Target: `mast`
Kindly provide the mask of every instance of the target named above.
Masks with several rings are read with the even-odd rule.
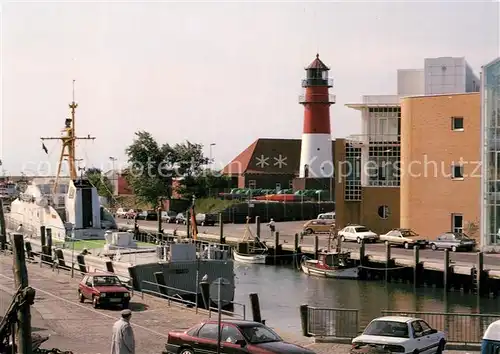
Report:
[[[71,114],[71,118],[67,118],[65,121],[65,126],[62,131],[63,135],[59,137],[41,137],[41,141],[50,140],[60,140],[62,143],[60,157],[58,161],[58,165],[56,177],[54,185],[53,193],[56,194],[58,183],[60,177],[62,165],[64,159],[68,160],[69,176],[72,180],[77,180],[77,171],[75,163],[76,159],[75,157],[76,149],[76,140],[95,140],[95,137],[88,136],[86,137],[76,137],[75,131],[76,109],[78,105],[75,101],[75,80],[72,81],[72,101],[69,105]]]

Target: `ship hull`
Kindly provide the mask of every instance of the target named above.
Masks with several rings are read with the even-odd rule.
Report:
[[[264,254],[252,255],[241,254],[233,250],[233,257],[234,261],[239,263],[254,264],[265,264],[267,255]]]
[[[315,265],[318,264],[313,260],[306,260],[301,263],[301,268],[304,273],[313,276],[328,278],[354,279],[358,279],[359,275],[358,271],[358,267],[340,268],[331,268],[329,269],[319,268]]]

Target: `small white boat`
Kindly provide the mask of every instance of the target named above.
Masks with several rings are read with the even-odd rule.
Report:
[[[318,255],[318,260],[308,259],[304,258],[301,263],[301,268],[304,273],[310,275],[331,278],[358,279],[358,268],[349,258],[349,253],[327,252],[329,253],[323,253]]]
[[[236,262],[252,264],[265,264],[267,255],[265,254],[241,254],[237,252],[237,251],[233,249],[233,257]]]

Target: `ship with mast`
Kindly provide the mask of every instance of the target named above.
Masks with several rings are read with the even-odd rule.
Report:
[[[59,140],[61,144],[61,151],[58,161],[57,172],[54,177],[35,177],[22,193],[11,203],[10,212],[6,217],[7,227],[33,237],[39,236],[41,226],[52,229],[52,237],[56,240],[63,240],[70,238],[79,240],[104,239],[106,230],[118,228],[111,213],[101,205],[97,190],[82,174],[78,176],[76,164],[76,141],[81,140],[95,140],[93,136],[80,137],[76,136],[75,124],[76,120],[76,109],[79,105],[75,102],[74,79],[73,81],[73,99],[69,105],[70,111],[70,118],[65,119],[62,135],[58,137],[41,137],[43,151],[49,153],[43,141],[52,140]],[[67,162],[69,176],[62,176],[62,167],[64,162]]]

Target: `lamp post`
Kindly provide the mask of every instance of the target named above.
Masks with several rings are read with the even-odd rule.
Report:
[[[211,168],[213,164],[212,158],[213,160],[213,153],[212,149],[215,145],[216,147],[216,143],[211,143],[209,149],[210,147],[209,151],[210,165]]]
[[[112,165],[112,173],[113,189],[112,193],[115,194],[115,190],[116,192],[118,190],[117,181],[117,175],[115,169],[115,163],[117,160],[118,159],[110,155],[109,160],[111,161]],[[113,196],[111,196],[110,201],[109,199],[110,204],[113,204]]]

